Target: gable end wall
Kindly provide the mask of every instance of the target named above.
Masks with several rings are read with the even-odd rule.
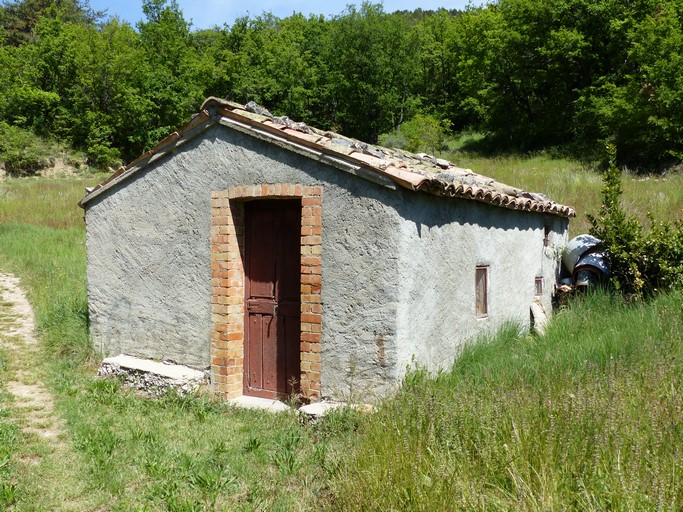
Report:
[[[288,184],[323,188],[324,205],[322,212],[322,305],[335,305],[323,312],[320,351],[321,367],[326,369],[320,377],[320,395],[342,397],[352,394],[382,394],[392,388],[397,374],[395,336],[398,287],[397,268],[400,239],[400,193],[217,125],[165,158],[87,203],[86,212],[88,265],[87,270],[92,342],[101,355],[128,354],[160,360],[167,359],[201,369],[211,367],[212,306],[211,231],[212,193],[243,186]]]

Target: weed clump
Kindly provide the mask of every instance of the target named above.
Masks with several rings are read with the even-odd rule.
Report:
[[[655,221],[653,214],[648,214],[650,229],[646,230],[642,223],[624,209],[621,203],[622,192],[621,181],[621,172],[616,163],[616,147],[610,144],[608,148],[609,164],[603,175],[602,206],[598,216],[588,216],[591,226],[591,234],[602,240],[609,255],[612,275],[612,283],[617,290],[632,298],[651,296],[659,291],[672,289],[683,285],[683,221]]]
[[[5,170],[11,176],[29,176],[44,168],[53,166],[54,161],[52,157],[55,151],[52,145],[44,141],[29,130],[10,125],[4,122],[0,122],[0,161],[4,162]]]

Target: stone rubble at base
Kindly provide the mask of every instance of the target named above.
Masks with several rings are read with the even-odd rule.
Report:
[[[138,358],[122,354],[118,356],[106,358],[103,360],[97,373],[99,377],[117,377],[122,378],[126,385],[149,394],[157,396],[162,394],[171,388],[182,395],[193,393],[209,382],[208,372],[198,370],[181,365]]]
[[[181,365],[138,358],[124,354],[113,357],[105,358],[98,369],[97,376],[106,378],[111,377],[122,378],[126,385],[153,396],[163,395],[167,390],[172,389],[182,395],[190,394],[196,392],[200,386],[208,384],[209,380],[208,372],[194,369]],[[301,406],[296,411],[301,424],[314,424],[329,411],[349,405],[343,402],[329,401],[324,400]],[[282,401],[245,396],[241,396],[227,401],[232,405],[239,408],[258,409],[276,413],[293,410]],[[373,410],[369,405],[361,408],[366,411]]]

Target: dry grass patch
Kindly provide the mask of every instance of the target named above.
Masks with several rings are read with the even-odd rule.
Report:
[[[570,222],[570,236],[588,232],[590,226],[585,215],[599,212],[601,202],[602,176],[594,167],[570,159],[552,158],[546,155],[524,156],[480,157],[465,153],[457,153],[448,156],[459,167],[470,168],[476,172],[524,190],[543,193],[558,202],[572,206],[577,210],[577,217]],[[663,175],[635,175],[625,171],[623,183],[623,199],[625,208],[640,220],[647,223],[647,212],[652,212],[656,219],[667,220],[683,219],[683,174],[680,170]]]

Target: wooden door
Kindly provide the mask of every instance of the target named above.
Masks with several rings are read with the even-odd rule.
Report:
[[[244,394],[267,398],[281,398],[298,391],[298,382],[300,378],[300,261],[301,204],[300,200],[258,200],[245,203],[245,316],[245,359]]]

